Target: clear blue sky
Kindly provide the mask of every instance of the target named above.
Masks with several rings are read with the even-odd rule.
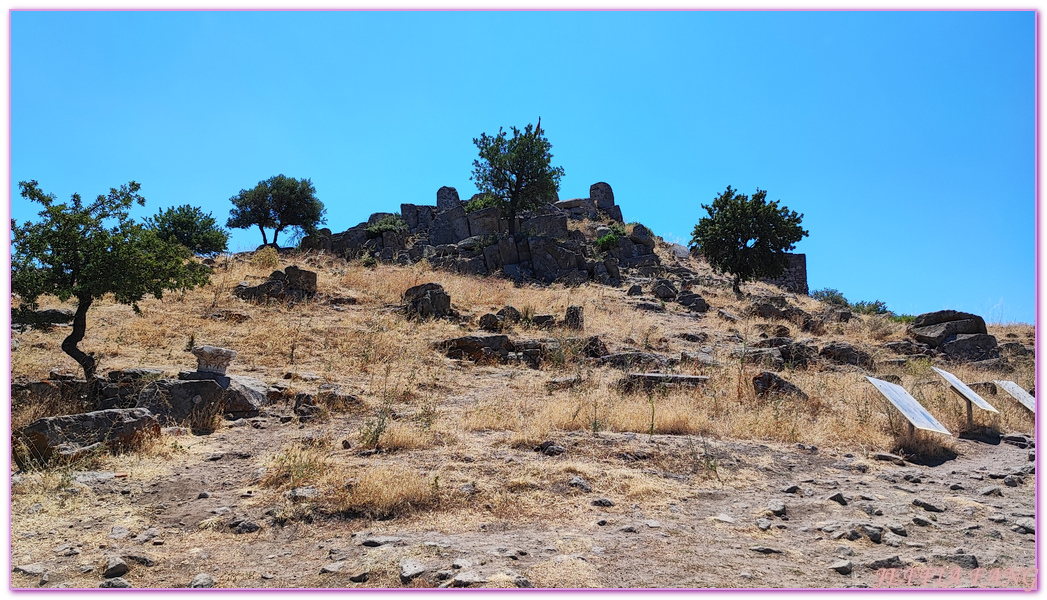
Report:
[[[398,211],[400,203],[433,204],[438,187],[452,185],[466,198],[476,191],[469,178],[476,151],[471,138],[541,118],[557,164],[565,168],[560,198],[587,197],[590,183],[608,181],[627,221],[641,221],[665,238],[686,243],[706,204],[729,185],[750,195],[758,187],[803,216],[810,234],[795,250],[806,253],[810,288],[837,288],[851,301],[880,299],[899,314],[950,308],[974,312],[994,321],[1035,321],[1035,13],[1007,12],[11,12],[11,215],[21,223],[38,210],[18,197],[18,181],[32,179],[64,201],[75,191],[89,198],[132,179],[141,183],[148,205],[139,215],[186,203],[204,207],[225,224],[231,195],[274,174],[312,178],[333,231],[348,229],[376,211]],[[234,230],[230,249],[252,249],[262,242],[257,230]]]

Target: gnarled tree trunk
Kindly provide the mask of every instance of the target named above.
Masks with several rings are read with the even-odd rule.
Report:
[[[96,361],[94,357],[78,349],[78,343],[83,340],[86,330],[86,314],[94,299],[88,294],[77,296],[78,303],[72,324],[72,332],[63,341],[61,345],[62,350],[74,359],[83,368],[86,380],[91,381],[96,371]]]

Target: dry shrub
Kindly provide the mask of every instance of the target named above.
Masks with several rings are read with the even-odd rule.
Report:
[[[280,264],[280,257],[278,252],[270,246],[266,246],[254,252],[251,258],[251,263],[254,267],[264,269],[276,269]]]
[[[384,519],[398,516],[433,507],[438,503],[439,497],[437,480],[431,480],[414,472],[403,469],[383,466],[371,468],[358,475],[348,490],[343,489],[336,501],[336,508],[339,512],[351,515],[361,515],[377,519]]]
[[[393,422],[385,431],[381,437],[378,446],[385,451],[408,450],[431,448],[435,442],[435,433],[413,424]]]
[[[596,568],[588,562],[577,556],[562,555],[531,567],[525,574],[535,587],[542,588],[592,588],[599,587],[600,581]]]
[[[305,446],[300,443],[285,444],[278,453],[271,458],[264,477],[261,482],[261,486],[282,489],[289,489],[312,484],[318,482],[332,470],[327,450],[313,445]]]

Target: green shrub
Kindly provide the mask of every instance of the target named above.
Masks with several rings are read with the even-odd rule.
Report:
[[[849,307],[850,304],[840,291],[832,288],[826,288],[810,292],[811,297],[822,302],[835,306],[845,307]]]
[[[899,323],[909,324],[915,321],[915,316],[907,314],[897,315],[891,315],[889,317],[892,322]]]
[[[385,232],[390,231],[398,233],[402,233],[408,231],[408,227],[406,223],[401,217],[399,213],[384,217],[374,224],[367,227],[367,237],[371,239],[379,237]]]
[[[470,213],[491,207],[499,207],[502,203],[501,199],[497,196],[489,192],[474,195],[470,200],[464,203],[463,207],[466,212]]]
[[[851,308],[855,313],[869,315],[878,315],[891,314],[887,307],[886,303],[878,300],[873,301],[874,302],[861,301],[851,305]]]
[[[597,239],[596,242],[597,247],[602,251],[606,252],[611,250],[612,248],[616,247],[622,236],[612,231],[612,232],[605,235]]]

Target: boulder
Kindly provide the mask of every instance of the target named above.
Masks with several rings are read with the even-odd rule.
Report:
[[[43,418],[35,421],[14,434],[13,456],[17,465],[24,470],[34,462],[46,462],[59,457],[73,459],[100,447],[115,451],[132,447],[146,437],[160,435],[160,424],[152,412],[143,408],[128,408],[103,410],[79,414]]]
[[[514,265],[519,264],[520,258],[516,242],[511,236],[500,238],[497,244],[497,248],[501,263],[501,265]]]
[[[596,359],[596,363],[600,365],[607,365],[621,369],[628,369],[648,367],[662,367],[667,366],[675,362],[675,360],[657,354],[637,351],[625,351],[606,355]]]
[[[534,277],[549,284],[571,271],[576,271],[580,265],[584,268],[584,260],[580,254],[574,251],[565,244],[559,243],[548,237],[528,238]]]
[[[556,239],[564,239],[568,237],[567,220],[567,216],[561,213],[554,214],[538,215],[522,221],[519,232],[529,237],[546,237]]]
[[[165,426],[181,425],[195,417],[230,413],[239,417],[252,417],[258,415],[259,408],[268,401],[266,393],[256,394],[257,389],[244,394],[238,394],[234,391],[227,395],[226,391],[215,378],[230,380],[229,378],[207,373],[197,374],[208,379],[186,380],[161,380],[153,382],[146,386],[138,396],[137,407],[141,409],[148,409]]]
[[[453,244],[470,237],[469,221],[468,216],[460,202],[458,205],[437,213],[429,230],[430,243],[434,245]]]
[[[451,307],[450,297],[444,290],[440,284],[434,283],[427,283],[412,287],[404,292],[402,303],[408,318],[428,319],[433,318],[443,318],[454,316],[454,312]]]
[[[735,349],[730,354],[731,358],[742,360],[747,363],[764,365],[771,368],[776,371],[784,368],[784,359],[781,352],[778,348],[756,348],[743,346]]]
[[[641,389],[648,391],[662,388],[675,387],[697,387],[705,384],[710,379],[706,376],[658,373],[629,373],[617,382],[617,386],[625,392]]]
[[[938,349],[954,360],[972,362],[998,358],[997,341],[994,336],[982,333],[960,334],[940,345]]]
[[[584,329],[584,316],[583,307],[579,306],[568,306],[566,312],[564,326],[568,329],[576,330],[580,331]]]
[[[470,236],[483,236],[496,235],[500,232],[501,222],[501,215],[499,207],[488,207],[468,214]]]
[[[246,282],[242,282],[235,287],[231,292],[234,296],[246,301],[255,302],[260,302],[272,298],[278,297],[283,293],[284,287],[284,282],[279,280],[268,280],[257,286],[251,286]]]
[[[599,210],[607,211],[615,206],[614,196],[611,186],[604,182],[598,182],[590,185],[590,198],[596,205]]]
[[[466,336],[439,342],[434,346],[445,352],[449,358],[460,359],[466,358],[477,362],[487,358],[507,358],[508,353],[514,351],[514,347],[506,335],[493,335],[491,336]]]
[[[680,294],[676,297],[676,301],[690,310],[696,312],[703,313],[708,311],[710,307],[708,303],[704,298],[697,294],[686,292]]]
[[[269,387],[265,382],[256,378],[244,376],[221,376],[212,373],[185,371],[178,374],[178,380],[183,381],[199,381],[214,380],[225,392],[222,402],[223,414],[231,414],[237,418],[243,418],[257,416],[260,407],[270,404],[268,395]]]
[[[648,228],[641,224],[637,224],[627,238],[635,244],[646,247],[650,250],[653,250],[655,243],[654,235]]]
[[[677,288],[673,285],[671,281],[667,279],[661,279],[656,281],[652,287],[652,294],[662,300],[674,300],[677,298],[678,292]]]
[[[918,342],[923,343],[935,348],[944,343],[954,336],[965,334],[987,334],[986,326],[984,320],[976,315],[950,310],[943,310],[919,315],[914,320],[909,332]]]
[[[505,306],[495,314],[509,323],[517,323],[521,320],[522,316],[519,310],[512,306]]]
[[[846,342],[831,342],[822,348],[819,355],[839,364],[848,364],[863,367],[871,367],[873,363],[871,356],[867,353]]]
[[[437,211],[442,211],[455,208],[462,205],[455,187],[443,186],[437,190],[437,201],[436,205]]]
[[[490,313],[482,315],[479,321],[479,327],[485,331],[496,332],[500,332],[502,329],[505,321],[497,315]]]
[[[797,386],[773,373],[765,371],[753,378],[753,385],[756,392],[757,396],[780,395],[792,395],[807,401],[808,396]]]

